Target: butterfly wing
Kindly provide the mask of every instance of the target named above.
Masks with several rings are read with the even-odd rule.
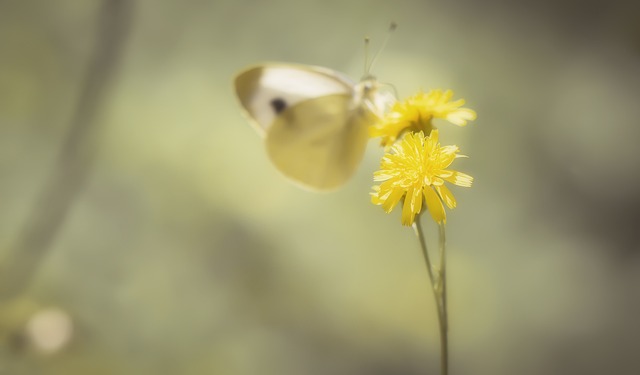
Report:
[[[362,159],[368,138],[367,127],[375,118],[362,94],[361,85],[357,85],[341,73],[320,67],[277,63],[256,66],[241,72],[235,79],[236,93],[247,115],[260,134],[266,137],[267,150],[272,162],[284,175],[301,185],[312,190],[333,190],[345,183],[353,174]]]
[[[352,95],[354,84],[349,78],[338,72],[326,68],[303,65],[279,63],[269,63],[248,68],[237,75],[234,83],[237,96],[247,116],[258,132],[264,136],[278,115],[285,109],[306,100],[323,96],[337,94]]]
[[[268,131],[266,139],[267,152],[275,166],[286,176],[305,187],[315,190],[327,191],[335,189],[344,184],[353,174],[362,160],[368,138],[367,126],[374,120],[374,115],[363,106],[358,105],[350,95],[334,94],[303,101],[284,110],[275,120]]]

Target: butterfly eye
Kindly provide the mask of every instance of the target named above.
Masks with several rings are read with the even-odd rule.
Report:
[[[271,100],[270,104],[276,114],[278,114],[285,110],[287,106],[287,103],[281,98],[274,98],[276,99]]]
[[[362,92],[362,94],[366,96],[368,94],[373,90],[375,89],[375,85],[372,81],[366,80],[364,81],[362,81],[360,85]]]

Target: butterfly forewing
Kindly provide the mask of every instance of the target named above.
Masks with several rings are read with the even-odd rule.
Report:
[[[351,95],[354,83],[347,77],[337,72],[320,67],[291,64],[281,64],[276,63],[256,66],[245,70],[238,75],[235,80],[235,87],[237,96],[251,120],[257,125],[257,130],[264,135],[275,119],[283,110],[302,101],[327,95],[340,94]]]

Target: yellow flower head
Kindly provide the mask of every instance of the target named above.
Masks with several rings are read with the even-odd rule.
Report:
[[[373,187],[372,198],[372,203],[379,205],[388,213],[393,209],[400,200],[404,198],[402,217],[402,224],[408,226],[414,222],[415,216],[421,212],[424,198],[426,206],[434,220],[439,223],[446,223],[446,215],[444,209],[443,202],[452,210],[456,205],[456,201],[450,190],[444,184],[444,180],[459,186],[470,187],[473,180],[472,176],[456,171],[447,169],[457,157],[465,157],[458,154],[459,150],[458,146],[440,146],[438,139],[438,130],[434,129],[429,136],[425,137],[423,133],[410,133],[399,142],[392,146],[390,153],[385,153],[382,159],[380,170],[374,173],[374,180],[382,184]]]
[[[429,91],[428,93],[420,92],[402,102],[396,102],[391,109],[380,122],[370,127],[370,137],[381,137],[381,146],[389,147],[407,131],[416,132],[421,131],[428,135],[433,128],[432,119],[437,118],[444,119],[458,126],[465,126],[468,121],[477,119],[475,111],[467,108],[459,108],[466,102],[462,99],[450,101],[454,94],[451,90],[443,91],[439,89]]]

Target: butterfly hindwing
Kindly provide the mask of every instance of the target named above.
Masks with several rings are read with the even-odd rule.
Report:
[[[288,177],[306,187],[318,190],[332,190],[342,185],[352,176],[363,157],[368,138],[367,127],[371,120],[371,113],[355,105],[351,96],[337,94],[325,96],[301,102],[285,110],[276,119],[267,134],[266,142],[267,150],[271,160],[278,169]]]

